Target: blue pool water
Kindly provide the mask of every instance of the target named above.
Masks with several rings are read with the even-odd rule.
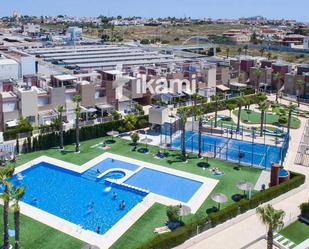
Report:
[[[202,152],[214,152],[216,146],[216,156],[219,158],[237,162],[239,161],[239,151],[243,152],[243,157],[240,159],[241,163],[246,164],[257,166],[259,167],[270,168],[273,162],[279,162],[281,157],[281,149],[282,148],[265,144],[252,143],[244,141],[222,137],[203,134],[202,137]],[[198,134],[191,131],[186,131],[186,147],[188,151],[197,152],[198,150]],[[178,149],[181,147],[181,135],[180,135],[173,139],[172,147]]]
[[[123,173],[119,172],[113,172],[109,173],[99,180],[95,178],[90,179],[74,172],[59,168],[44,162],[22,172],[23,180],[19,181],[15,178],[12,180],[16,184],[21,184],[27,187],[26,193],[23,199],[24,202],[76,224],[80,224],[86,229],[95,231],[99,225],[101,229],[101,233],[105,233],[110,228],[126,214],[136,205],[144,199],[145,195],[123,189],[120,187],[112,186],[112,190],[106,193],[104,190],[107,186],[104,179],[113,177],[118,178],[123,177]],[[119,210],[119,204],[123,199],[127,205],[124,210]],[[117,192],[117,199],[112,201],[112,193]]]
[[[166,173],[154,170],[147,168],[143,168],[128,179],[125,183],[141,188],[148,190],[153,193],[161,195],[180,201],[184,202],[188,202],[198,189],[201,187],[202,183],[200,182]]]

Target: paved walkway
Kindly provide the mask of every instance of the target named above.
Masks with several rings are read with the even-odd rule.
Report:
[[[199,241],[193,244],[193,240],[188,241],[178,248],[203,249],[205,248],[210,249],[223,249],[227,248],[231,249],[248,248],[264,249],[265,247],[262,243],[258,243],[253,247],[247,247],[250,243],[265,235],[266,231],[265,225],[261,223],[259,218],[255,213],[247,218],[223,230],[212,235],[207,236],[207,231],[199,235],[200,236],[204,235],[205,239]],[[277,209],[281,209],[285,211],[286,215],[283,221],[287,224],[294,220],[300,214],[299,205],[309,199],[309,168],[298,165],[294,163],[298,148],[307,119],[299,117],[302,120],[300,129],[291,129],[291,139],[288,153],[284,163],[285,168],[297,172],[305,174],[306,178],[305,189],[303,189],[297,193],[285,199],[284,199],[273,205]],[[309,110],[308,106],[301,105],[300,109]],[[280,103],[287,104],[290,102],[285,100],[280,100]],[[275,96],[272,96],[268,99],[274,100]]]
[[[184,245],[180,248],[201,249],[223,249],[227,248],[232,249],[237,249],[245,247],[253,241],[262,236],[265,235],[266,229],[264,224],[262,224],[258,216],[256,214],[251,216],[246,219],[235,224],[193,245],[192,244],[187,246]],[[284,220],[286,223],[290,223],[291,219],[299,214],[299,206],[304,200],[308,200],[309,196],[309,189],[308,185],[305,189],[290,197],[285,199],[274,205],[275,208],[284,210],[286,213]],[[259,247],[262,249],[265,247]]]

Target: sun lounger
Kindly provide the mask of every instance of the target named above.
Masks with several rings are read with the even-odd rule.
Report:
[[[154,229],[154,233],[161,234],[166,233],[172,231],[166,226],[162,226],[164,227],[159,227]]]

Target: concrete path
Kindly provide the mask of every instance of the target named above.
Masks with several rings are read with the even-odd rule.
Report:
[[[227,248],[232,249],[246,248],[251,242],[262,236],[266,234],[266,229],[264,224],[262,224],[258,216],[255,214],[205,239],[200,242],[186,246],[186,243],[178,248],[181,249],[187,248],[194,249],[223,249]],[[284,219],[285,223],[290,223],[294,217],[298,216],[300,212],[299,210],[299,206],[304,200],[308,200],[309,196],[309,188],[308,186],[296,194],[273,205],[277,209],[281,209],[285,211],[286,215]],[[259,247],[262,249],[265,247]]]

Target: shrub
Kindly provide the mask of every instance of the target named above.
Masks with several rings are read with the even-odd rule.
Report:
[[[309,201],[305,203],[303,203],[300,205],[301,215],[303,217],[306,219],[309,219]]]
[[[168,209],[167,210],[166,212],[168,219],[169,222],[178,222],[180,219],[180,208],[177,206],[170,206],[166,208]]]
[[[153,249],[162,248],[164,249],[176,247],[177,245],[181,244],[190,238],[196,235],[197,227],[201,231],[215,226],[235,217],[240,214],[255,208],[261,204],[279,196],[289,191],[302,185],[305,181],[305,176],[301,174],[290,172],[291,180],[287,182],[281,184],[270,188],[266,190],[255,194],[250,200],[244,199],[225,208],[215,213],[212,213],[208,216],[181,227],[172,232],[156,236],[154,239],[143,245],[140,249]]]
[[[130,135],[132,136],[130,136],[132,141],[134,145],[136,145],[140,138],[138,133],[136,132],[135,132]]]

